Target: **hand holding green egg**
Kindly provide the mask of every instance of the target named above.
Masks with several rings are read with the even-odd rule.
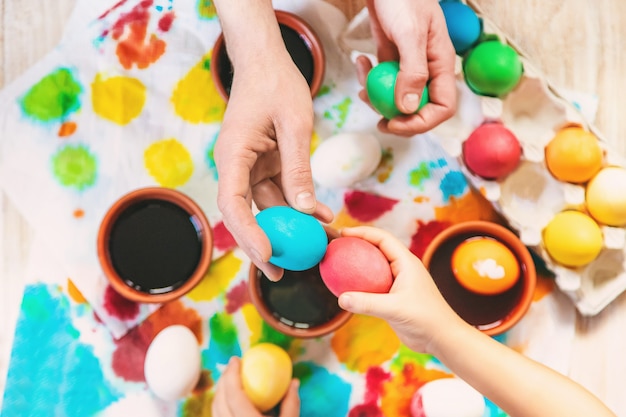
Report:
[[[367,76],[366,83],[366,89],[370,103],[384,118],[390,119],[403,114],[397,107],[395,103],[395,92],[396,80],[400,69],[398,61],[386,61],[380,63],[370,70]],[[417,112],[429,101],[428,88],[425,87],[421,96],[420,102]]]

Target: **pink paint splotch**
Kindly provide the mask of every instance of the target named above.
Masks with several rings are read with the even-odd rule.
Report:
[[[251,301],[249,295],[247,281],[242,281],[242,282],[233,287],[226,295],[226,300],[225,311],[229,314],[233,314],[237,311],[244,305]]]
[[[421,259],[426,249],[432,240],[441,232],[451,225],[449,222],[443,222],[434,220],[425,223],[421,221],[418,221],[418,228],[416,233],[412,236],[409,248],[412,253]]]
[[[383,413],[380,407],[379,402],[383,388],[383,384],[391,378],[391,374],[380,367],[370,367],[365,376],[365,391],[363,403],[357,405],[350,410],[349,417],[383,417]]]
[[[223,222],[219,222],[214,225],[212,229],[213,237],[213,242],[215,249],[224,252],[234,249],[237,245],[236,241],[232,235],[228,230]]]
[[[131,320],[138,316],[140,309],[138,304],[125,298],[115,291],[112,286],[107,286],[104,295],[103,306],[105,310],[109,315],[122,321]]]

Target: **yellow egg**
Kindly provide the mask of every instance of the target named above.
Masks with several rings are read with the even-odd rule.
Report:
[[[626,169],[619,167],[607,167],[600,171],[589,183],[586,190],[586,202],[587,208],[592,217],[602,224],[620,227],[626,225]]]
[[[543,232],[543,242],[546,250],[551,257],[557,262],[565,266],[576,267],[586,265],[595,259],[601,251],[603,244],[603,236],[599,225],[590,217],[582,212],[574,211],[564,211],[554,216]]]
[[[454,251],[451,259],[454,276],[461,285],[472,292],[488,295],[499,294],[511,288],[519,280],[520,269],[518,260],[508,247],[499,241],[486,237],[475,237],[467,240],[460,244]]]
[[[545,151],[545,159],[547,167],[554,177],[562,181],[574,183],[583,183],[587,181],[600,170],[602,165],[603,155],[596,136],[580,127],[576,126],[571,126],[560,130],[548,144]]]
[[[244,392],[259,411],[265,412],[271,409],[278,404],[287,392],[292,376],[292,362],[290,357],[282,348],[270,343],[261,343],[252,347],[244,353],[241,363],[241,375]]]

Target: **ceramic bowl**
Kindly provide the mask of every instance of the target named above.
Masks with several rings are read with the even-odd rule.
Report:
[[[435,237],[427,247],[422,258],[424,265],[428,269],[445,299],[460,317],[488,335],[496,335],[507,331],[525,315],[532,301],[536,284],[536,271],[532,257],[528,249],[514,233],[499,224],[483,221],[468,221],[450,226]],[[452,270],[451,260],[453,252],[460,244],[468,239],[477,237],[486,237],[491,238],[505,245],[513,254],[517,260],[520,272],[519,278],[513,287],[499,294],[493,295],[484,295],[473,292],[463,287],[456,279]]]
[[[195,287],[207,273],[211,262],[213,244],[212,231],[209,223],[201,208],[189,197],[181,192],[172,189],[156,187],[148,187],[135,190],[121,197],[109,208],[101,222],[97,239],[97,251],[101,267],[110,284],[120,295],[135,302],[152,303],[162,303],[181,297]]]
[[[319,92],[324,78],[325,70],[325,54],[322,43],[317,34],[305,20],[294,14],[286,11],[276,10],[275,14],[288,50],[308,82],[313,98]],[[211,74],[213,82],[222,98],[227,101],[230,94],[230,88],[232,81],[232,66],[228,56],[223,34],[221,32],[213,47],[211,63],[212,70]]]
[[[248,289],[251,301],[263,319],[274,329],[286,335],[298,338],[313,338],[323,336],[334,332],[346,323],[353,314],[338,307],[337,298],[327,289],[321,278],[318,265],[306,271],[285,271],[283,278],[277,282],[270,282],[256,266],[252,264],[249,273]]]

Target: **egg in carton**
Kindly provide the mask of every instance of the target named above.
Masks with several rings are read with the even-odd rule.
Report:
[[[480,10],[470,1],[446,3],[468,4],[481,21],[482,34],[472,47],[457,56],[457,80],[459,112],[434,130],[447,152],[458,159],[467,178],[503,215],[525,244],[535,250],[555,274],[557,286],[574,301],[579,311],[585,315],[597,314],[626,288],[626,263],[625,259],[626,223],[626,173],[624,159],[611,149],[598,131],[570,101],[566,100],[524,56],[493,23],[481,16]],[[523,70],[516,81],[503,88],[501,83],[493,87],[485,82],[490,70],[475,82],[476,76],[467,72],[476,70],[468,62],[485,43],[490,43],[491,55],[509,47],[516,52]],[[556,242],[547,240],[547,234],[563,217],[565,226]],[[597,242],[593,245],[582,231],[587,230],[581,225],[587,225],[595,234]],[[562,256],[561,251],[583,252],[572,255],[574,259]],[[516,74],[511,70],[506,75],[513,79]],[[578,231],[578,237],[575,232],[566,237],[568,231]]]

